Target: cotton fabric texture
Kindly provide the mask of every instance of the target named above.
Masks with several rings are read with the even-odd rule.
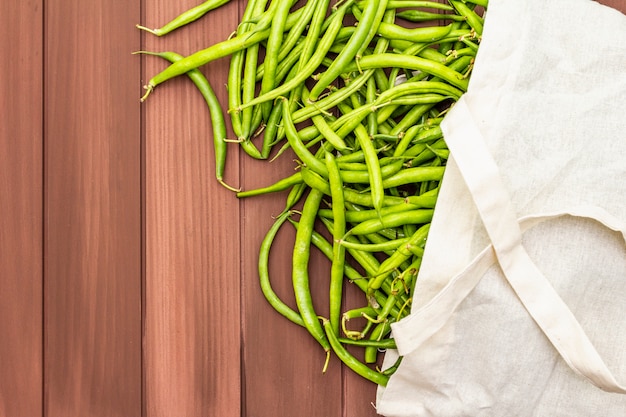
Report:
[[[402,355],[403,360],[386,387],[378,387],[377,412],[387,417],[432,416],[440,417],[525,416],[531,417],[626,416],[626,15],[590,0],[490,0],[481,43],[467,93],[455,104],[441,125],[451,153],[441,188],[413,298],[412,313],[391,327],[399,349],[386,352],[385,367]]]

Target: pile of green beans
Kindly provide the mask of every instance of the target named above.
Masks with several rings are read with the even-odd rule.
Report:
[[[439,126],[446,112],[466,90],[482,32],[487,0],[450,0],[443,2],[408,0],[326,0],[292,1],[248,0],[239,26],[231,37],[184,57],[173,52],[141,52],[166,58],[171,64],[149,80],[142,102],[159,84],[185,73],[201,91],[210,112],[213,129],[216,179],[240,198],[288,190],[283,212],[275,218],[260,247],[258,266],[260,286],[269,303],[283,316],[308,330],[329,357],[333,351],[351,370],[375,383],[385,385],[398,364],[381,371],[376,365],[381,350],[395,347],[389,325],[407,316],[449,152]],[[251,158],[273,160],[289,149],[299,159],[296,172],[264,188],[241,191],[224,182],[227,146],[238,146]],[[270,249],[279,230],[290,225],[296,228],[292,257],[292,277],[296,308],[292,308],[273,291],[269,269]],[[312,249],[321,251],[330,261],[328,299],[329,311],[315,310],[309,283],[309,266]],[[228,78],[228,109],[222,108],[200,67],[223,57],[231,57]],[[195,20],[230,0],[207,0],[158,29],[139,27],[160,37]],[[349,284],[363,292],[363,307],[345,309],[344,291]],[[227,139],[227,120],[236,137]],[[349,327],[349,321],[358,318],[359,328]],[[363,356],[356,356],[354,346],[362,346]]]

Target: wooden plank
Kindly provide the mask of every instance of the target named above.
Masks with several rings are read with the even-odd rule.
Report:
[[[134,27],[140,16],[140,3],[121,0],[94,3],[75,0],[51,0],[46,2],[45,31],[45,225],[44,298],[45,354],[44,407],[46,417],[101,416],[141,416],[141,226],[140,185],[140,110],[138,81],[140,74],[140,61],[129,53],[139,46],[140,35]]]
[[[214,175],[212,133],[207,106],[194,85],[184,76],[159,86],[143,105],[145,113],[146,151],[145,197],[146,201],[145,376],[145,414],[150,417],[177,415],[191,417],[218,416],[240,416],[240,306],[239,209],[236,197],[216,182]],[[159,39],[146,33],[145,48],[152,51],[172,50],[185,55],[229,36],[238,23],[237,5],[233,3],[213,12],[210,16]],[[197,4],[195,0],[177,2],[147,0],[145,24],[152,27],[161,25],[181,12]],[[205,72],[221,102],[227,106],[225,84],[228,60],[222,60],[208,65]],[[165,62],[156,57],[145,57],[145,80],[166,66]],[[238,182],[237,153],[231,151],[228,157],[227,179],[236,186]]]
[[[42,279],[42,84],[42,1],[0,3],[0,48],[7,56],[0,63],[0,114],[2,118],[0,125],[0,293],[2,297],[0,304],[0,407],[1,416],[40,416],[42,411]]]
[[[623,13],[626,13],[626,0],[598,0],[598,3],[614,8],[619,11]]]
[[[325,357],[323,349],[305,330],[285,319],[272,309],[264,298],[259,288],[257,267],[259,246],[274,219],[284,208],[286,192],[277,194],[250,198],[243,201],[242,261],[242,272],[244,299],[243,331],[244,343],[245,389],[245,415],[262,417],[296,415],[301,417],[326,416],[342,416],[342,394],[341,363],[333,356],[326,373],[322,373]],[[277,237],[271,253],[270,270],[274,290],[286,303],[295,308],[291,275],[291,263],[295,233],[292,226],[287,224]],[[267,185],[293,172],[294,165],[292,155],[286,154],[272,163],[247,159],[242,163],[243,184],[249,189]],[[327,298],[329,262],[313,248],[309,268],[310,278],[315,308],[321,315],[328,316],[328,302]]]

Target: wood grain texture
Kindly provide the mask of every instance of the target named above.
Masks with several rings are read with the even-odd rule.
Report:
[[[144,104],[146,139],[146,176],[145,187],[146,209],[146,262],[145,293],[146,305],[144,334],[146,415],[150,417],[189,416],[240,416],[241,392],[240,343],[240,223],[239,204],[234,194],[217,183],[214,176],[214,157],[209,112],[203,99],[191,81],[184,76],[159,85]],[[212,12],[210,19],[201,20],[161,38],[145,35],[145,50],[172,50],[184,55],[226,38],[236,27],[238,20],[236,3]],[[149,1],[146,7],[145,25],[157,27],[197,3],[193,0],[179,2]],[[229,61],[221,60],[208,65],[205,72],[220,100],[226,106],[225,77]],[[233,150],[228,157],[227,180],[234,185],[238,185],[237,146],[233,145]],[[166,62],[156,57],[145,57],[146,80],[165,67]]]
[[[0,49],[7,56],[0,63],[0,298],[0,416],[41,416],[42,404],[42,230],[42,85],[42,1],[24,2],[0,2]]]
[[[245,300],[243,322],[245,385],[245,415],[263,417],[296,415],[304,417],[321,416],[342,416],[342,384],[340,363],[333,357],[327,372],[322,374],[325,358],[324,350],[305,330],[282,317],[270,307],[263,297],[259,288],[257,266],[259,246],[274,218],[284,208],[286,193],[275,194],[243,200],[242,263],[243,294]],[[283,300],[295,308],[291,273],[292,269],[291,262],[295,233],[291,224],[286,224],[275,240],[270,259],[270,272],[274,289]],[[246,189],[267,185],[293,171],[295,165],[291,156],[287,153],[268,166],[269,162],[247,160],[242,163],[243,183]],[[309,271],[315,309],[322,315],[327,316],[328,306],[327,298],[330,264],[321,254],[312,249]]]
[[[131,48],[139,43],[139,35],[133,26],[139,19],[139,3],[120,0],[93,3],[74,0],[51,0],[46,2],[45,31],[45,263],[45,320],[45,417],[90,416],[141,416],[141,301],[140,107],[137,82],[140,72],[139,60],[130,54]]]

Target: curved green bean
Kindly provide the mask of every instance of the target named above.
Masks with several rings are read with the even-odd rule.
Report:
[[[150,29],[144,26],[138,25],[135,27],[151,33],[157,36],[162,36],[168,34],[176,29],[195,21],[210,11],[230,2],[230,0],[208,0],[182,13],[161,27],[160,28]]]
[[[260,246],[259,252],[258,269],[260,281],[260,287],[264,296],[271,306],[278,312],[294,323],[304,327],[305,324],[300,314],[284,303],[274,291],[271,285],[269,270],[269,256],[273,242],[279,230],[288,218],[292,215],[292,211],[286,211],[276,218],[276,220],[265,236]]]

